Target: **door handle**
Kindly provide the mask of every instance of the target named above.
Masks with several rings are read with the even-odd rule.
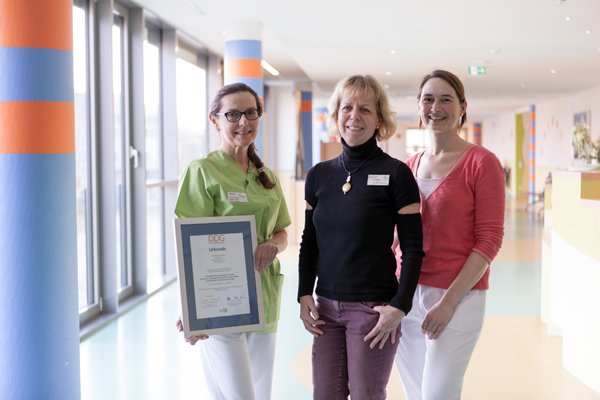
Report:
[[[133,168],[137,168],[139,165],[139,151],[132,146],[130,144],[129,151],[129,158],[132,159],[133,159]]]

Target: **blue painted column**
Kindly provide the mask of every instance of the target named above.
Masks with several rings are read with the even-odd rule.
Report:
[[[312,91],[301,91],[301,125],[304,153],[304,161],[303,165],[305,174],[313,165],[313,143],[312,134],[313,136],[312,127]]]
[[[0,165],[0,398],[4,400],[47,399],[73,400],[80,399],[79,326],[77,286],[75,165],[72,11],[72,0],[0,0]]]
[[[261,65],[262,57],[262,25],[257,22],[237,22],[226,27],[226,40],[224,66],[225,84],[229,84],[239,82],[245,83],[255,91],[264,103],[264,88],[263,69]],[[263,124],[261,122],[255,144],[257,148],[259,157],[263,158]]]
[[[536,199],[535,194],[535,154],[535,136],[536,132],[535,115],[536,117],[535,109],[535,105],[530,105],[530,118],[529,141],[529,194],[529,203],[534,203]]]
[[[474,123],[473,126],[473,143],[480,146],[482,145],[481,130],[482,126],[481,123]]]

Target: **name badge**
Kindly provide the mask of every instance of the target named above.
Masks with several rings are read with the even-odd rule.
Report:
[[[233,192],[229,192],[227,193],[228,197],[228,202],[231,203],[235,203],[248,202],[247,196],[245,193]]]
[[[389,184],[389,175],[368,175],[368,180],[367,185],[370,186],[388,186]]]

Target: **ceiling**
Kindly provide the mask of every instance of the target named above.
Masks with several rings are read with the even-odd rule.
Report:
[[[357,73],[370,74],[389,87],[388,91],[394,107],[402,119],[416,118],[415,89],[420,77],[435,68],[447,69],[457,74],[465,83],[470,119],[482,119],[497,113],[519,109],[533,103],[600,85],[600,0],[513,0],[495,1],[473,0],[424,0],[420,1],[390,0],[307,0],[301,1],[267,0],[135,0],[138,4],[151,11],[166,22],[180,29],[218,54],[224,54],[226,25],[240,21],[257,21],[263,24],[263,58],[281,72],[277,78],[265,71],[265,79],[269,85],[281,81],[310,81],[314,83],[316,96],[329,96],[336,82],[346,76]],[[486,76],[468,76],[468,67],[472,65],[481,65],[487,68]]]

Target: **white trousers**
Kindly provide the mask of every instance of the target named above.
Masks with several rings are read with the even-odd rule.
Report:
[[[270,400],[274,366],[274,360],[276,341],[276,333],[241,333],[239,334],[226,334],[210,336],[207,340],[200,341],[201,358],[206,382],[212,400]]]
[[[451,320],[437,339],[430,340],[421,331],[421,325],[428,311],[439,301],[446,290],[426,286],[418,285],[413,301],[412,311],[401,321],[402,335],[395,359],[407,400],[460,400],[464,376],[472,354],[481,332],[485,313],[486,290],[471,290],[459,303]]]

